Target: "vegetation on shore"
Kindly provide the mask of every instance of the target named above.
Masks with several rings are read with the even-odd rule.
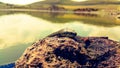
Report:
[[[42,10],[57,11],[74,11],[75,10],[81,12],[93,12],[94,10],[97,11],[102,9],[106,9],[105,5],[108,4],[108,8],[110,4],[111,5],[119,5],[119,2],[115,1],[108,1],[110,2],[106,1],[91,1],[79,2],[75,2],[68,0],[54,0],[56,1],[48,0],[44,0],[46,1],[42,1],[26,5],[16,5],[4,3],[0,2],[0,9],[29,9],[33,10],[31,9],[38,10]],[[113,9],[117,6],[112,6],[112,8],[110,5],[111,9]]]

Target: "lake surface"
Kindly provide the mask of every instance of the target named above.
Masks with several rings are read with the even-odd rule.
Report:
[[[78,35],[83,36],[106,36],[113,40],[120,41],[120,19],[118,18],[114,15],[110,15],[105,13],[101,14],[80,13],[77,14],[73,13],[49,13],[31,12],[0,12],[0,65],[8,63],[13,62],[19,58],[27,47],[29,46],[34,42],[45,37],[53,32],[54,32],[63,28],[70,28],[75,30],[78,34]]]

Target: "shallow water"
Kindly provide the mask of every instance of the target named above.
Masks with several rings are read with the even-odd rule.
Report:
[[[41,39],[50,34],[53,32],[54,32],[63,28],[70,28],[75,30],[78,34],[78,35],[83,36],[106,36],[113,40],[120,41],[120,23],[120,19],[116,18],[116,16],[101,14],[97,14],[81,13],[77,14],[61,13],[49,13],[31,12],[0,12],[0,48],[0,65],[3,64],[15,61],[16,60],[20,57],[24,50],[34,42],[37,40]]]

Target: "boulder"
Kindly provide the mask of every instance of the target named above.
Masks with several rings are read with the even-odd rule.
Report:
[[[27,48],[23,54],[15,63],[15,68],[119,68],[120,66],[120,44],[119,42],[108,39],[108,37],[85,37],[77,36],[77,33],[70,30],[61,30],[59,31],[54,33],[48,36],[43,39],[36,42],[31,46]]]

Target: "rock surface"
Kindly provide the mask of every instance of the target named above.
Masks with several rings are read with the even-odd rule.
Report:
[[[17,68],[119,68],[120,66],[120,43],[117,42],[109,39],[106,37],[84,37],[76,36],[75,32],[67,31],[66,33],[65,31],[61,33],[60,34],[60,30],[59,32],[55,33],[54,34],[47,37],[34,43],[33,45],[27,48],[22,56],[16,61],[15,66]],[[65,35],[62,35],[63,34]]]
[[[62,37],[67,37],[74,38],[75,37],[77,33],[73,30],[72,29],[64,28],[66,29],[62,29],[57,32],[51,34],[47,37],[55,37],[53,36]]]

